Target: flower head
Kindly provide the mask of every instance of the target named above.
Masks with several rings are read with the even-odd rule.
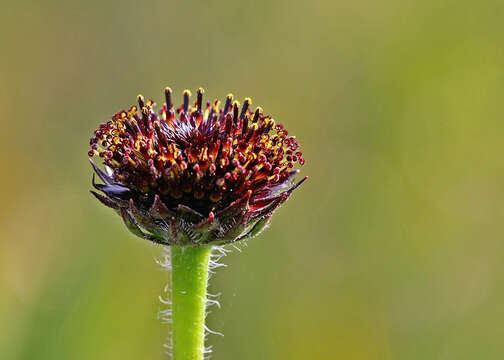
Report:
[[[228,243],[258,234],[269,221],[273,213],[306,178],[296,183],[291,182],[297,171],[293,165],[305,163],[297,141],[285,128],[263,113],[261,108],[250,110],[251,100],[246,97],[242,106],[229,94],[223,105],[217,100],[203,104],[203,89],[198,89],[196,102],[190,103],[191,94],[187,89],[183,94],[183,104],[175,109],[173,105],[171,88],[165,88],[166,103],[157,113],[154,109],[155,103],[139,95],[138,104],[115,114],[110,121],[99,126],[90,140],[89,156],[100,155],[107,171],[103,171],[91,161],[94,170],[104,184],[96,184],[93,174],[93,186],[102,193],[91,191],[98,200],[117,211],[129,229],[136,235],[161,244],[178,246]]]

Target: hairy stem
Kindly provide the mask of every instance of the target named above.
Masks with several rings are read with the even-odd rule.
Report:
[[[208,268],[211,251],[211,247],[202,246],[194,248],[172,246],[171,251],[172,277],[172,290],[171,294],[172,306],[172,328],[173,356],[174,360],[202,360],[204,352],[205,312],[207,290],[208,274]]]

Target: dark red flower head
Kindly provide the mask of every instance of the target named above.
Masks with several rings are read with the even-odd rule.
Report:
[[[203,89],[198,89],[196,102],[190,103],[190,91],[183,92],[184,103],[176,109],[172,104],[172,89],[165,88],[166,103],[156,114],[154,101],[138,96],[138,105],[116,113],[108,123],[101,124],[90,141],[89,156],[100,155],[106,168],[105,173],[91,161],[93,168],[104,184],[96,184],[93,177],[93,186],[105,195],[91,191],[101,202],[117,211],[131,231],[137,235],[162,244],[178,246],[228,243],[258,234],[269,221],[275,209],[288,199],[290,195],[306,178],[294,184],[291,178],[300,171],[293,169],[295,165],[305,163],[297,141],[285,128],[263,113],[260,107],[252,111],[250,98],[246,98],[241,107],[231,94],[227,96],[224,106],[217,100],[203,104]]]

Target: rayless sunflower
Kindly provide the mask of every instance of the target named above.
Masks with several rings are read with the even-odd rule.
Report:
[[[166,103],[156,112],[154,102],[138,95],[138,104],[115,114],[109,122],[100,125],[90,140],[89,157],[97,155],[102,158],[105,166],[104,172],[90,160],[95,172],[103,183],[97,184],[93,174],[93,185],[99,192],[91,191],[96,198],[119,214],[130,231],[136,235],[160,244],[181,246],[218,245],[237,241],[260,233],[269,222],[274,212],[307,177],[296,183],[292,180],[299,171],[294,169],[295,164],[303,165],[305,161],[295,137],[258,107],[253,112],[250,108],[251,100],[246,98],[241,107],[231,94],[227,96],[223,108],[218,100],[203,105],[203,89],[198,89],[196,102],[190,103],[190,91],[183,92],[183,104],[175,109],[173,105],[171,88],[165,88]]]

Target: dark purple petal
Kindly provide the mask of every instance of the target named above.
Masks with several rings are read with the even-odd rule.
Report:
[[[95,172],[99,177],[105,184],[109,184],[113,182],[113,179],[112,179],[105,173],[99,168],[96,166],[92,160],[93,159],[89,159],[90,162]]]
[[[119,210],[119,208],[118,204],[111,199],[96,192],[92,190],[89,191],[100,201],[100,202],[106,206],[111,208],[115,210]]]

